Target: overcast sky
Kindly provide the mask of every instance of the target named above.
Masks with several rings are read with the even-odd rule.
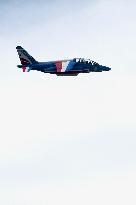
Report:
[[[136,2],[132,0],[113,0],[59,1],[55,0],[47,1],[6,0],[0,2],[0,75],[0,204],[5,205],[59,205],[68,204],[105,205],[136,204],[135,192],[136,186],[136,94],[136,61],[135,54],[136,42],[135,38],[136,34]],[[37,60],[42,61],[78,57],[90,58],[99,63],[112,68],[111,72],[81,74],[76,77],[59,77],[34,71],[25,74],[15,66],[20,63],[15,47],[19,45],[23,47]]]

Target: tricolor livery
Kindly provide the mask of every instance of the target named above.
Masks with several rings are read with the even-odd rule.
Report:
[[[75,76],[81,73],[98,72],[107,71],[111,70],[111,68],[104,66],[100,65],[97,63],[89,59],[79,58],[75,58],[66,60],[62,60],[45,62],[39,62],[35,60],[32,56],[28,54],[29,53],[20,46],[18,46],[16,47],[21,63],[21,65],[16,66],[24,71],[22,72],[28,72],[31,70],[35,70],[40,71],[46,73],[55,74],[58,76]]]

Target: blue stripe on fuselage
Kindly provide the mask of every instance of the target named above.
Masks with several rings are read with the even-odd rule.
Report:
[[[77,62],[75,62],[72,60],[71,60],[68,65],[66,69],[66,72],[72,70],[74,66],[76,63]]]

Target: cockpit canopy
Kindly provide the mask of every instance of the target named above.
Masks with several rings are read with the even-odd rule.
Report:
[[[89,59],[81,58],[74,58],[73,60],[78,63],[84,63],[94,65],[99,65],[99,64]]]

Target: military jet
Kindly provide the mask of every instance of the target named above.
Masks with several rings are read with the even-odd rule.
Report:
[[[29,55],[27,51],[20,46],[18,46],[16,47],[21,63],[21,65],[17,65],[17,67],[22,69],[24,73],[25,72],[28,72],[32,70],[40,71],[44,73],[56,74],[58,76],[76,76],[80,73],[84,73],[97,72],[107,71],[111,70],[111,68],[104,66],[100,65],[97,63],[89,59],[80,58],[76,58],[64,60],[60,60],[44,62],[39,62],[34,59],[31,55]]]

